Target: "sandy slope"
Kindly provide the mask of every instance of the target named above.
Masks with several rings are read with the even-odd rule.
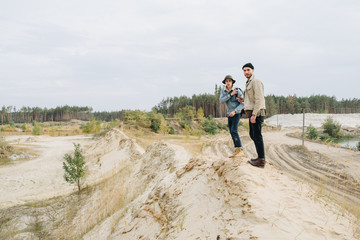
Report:
[[[43,153],[39,159],[11,166],[0,168],[1,202],[3,206],[23,202],[27,199],[40,199],[63,193],[72,189],[62,179],[61,163],[63,154],[72,149],[72,141],[79,141],[86,145],[88,165],[90,169],[88,184],[92,184],[110,176],[114,176],[90,192],[80,196],[83,200],[75,202],[80,206],[72,222],[64,223],[52,230],[54,236],[59,236],[63,239],[81,235],[85,232],[84,239],[262,239],[355,239],[356,218],[336,205],[337,196],[343,196],[343,203],[359,205],[359,164],[360,154],[315,143],[305,143],[310,151],[299,151],[292,147],[302,143],[298,139],[287,137],[285,131],[277,131],[264,133],[268,163],[263,170],[251,166],[246,162],[250,157],[254,157],[255,149],[245,132],[242,137],[246,152],[246,157],[232,160],[226,157],[231,153],[231,143],[229,135],[217,135],[205,141],[200,154],[194,154],[174,142],[155,141],[144,150],[118,129],[114,129],[103,137],[95,141],[81,137],[56,138],[42,137],[30,143],[44,148]],[[325,189],[334,195],[330,198],[320,196],[317,186],[321,186],[322,181],[327,183]],[[20,222],[29,218],[20,215],[13,221],[18,231]],[[71,201],[67,200],[56,204],[67,206]],[[43,217],[45,222],[50,220],[47,213]],[[17,239],[29,236],[22,232]],[[63,222],[62,217],[53,221]],[[59,210],[58,216],[66,215]],[[23,145],[27,139],[22,139]],[[11,230],[13,226],[6,226]]]
[[[295,180],[269,164],[263,169],[255,168],[246,163],[248,158],[230,160],[226,157],[229,152],[229,136],[217,136],[203,146],[203,155],[190,157],[183,154],[187,151],[178,146],[165,143],[155,143],[147,149],[145,155],[135,162],[136,166],[130,178],[130,185],[140,181],[146,184],[146,191],[128,205],[127,209],[117,212],[84,236],[84,239],[239,239],[356,239],[353,235],[355,218],[346,213],[342,213],[336,205],[325,198],[319,198],[314,189],[310,188],[307,182]],[[287,138],[281,133],[266,133],[266,140],[271,141],[275,139],[281,140],[278,135]],[[252,144],[244,137],[244,141],[250,155],[252,150]],[[286,139],[286,144],[292,144],[291,140]],[[275,159],[268,159],[276,165]],[[332,148],[327,151],[338,152]],[[157,156],[148,158],[153,154]]]

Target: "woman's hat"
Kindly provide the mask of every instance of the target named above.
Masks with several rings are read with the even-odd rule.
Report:
[[[226,75],[223,81],[222,82],[224,85],[225,83],[226,78],[227,79],[231,79],[233,82],[233,84],[236,82],[232,77],[231,75]]]

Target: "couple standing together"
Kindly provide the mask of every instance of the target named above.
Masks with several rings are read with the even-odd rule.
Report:
[[[238,125],[242,114],[245,113],[249,119],[249,134],[254,143],[258,155],[257,158],[249,160],[250,164],[257,167],[265,167],[265,156],[263,139],[261,131],[264,118],[266,112],[264,92],[264,87],[262,81],[254,76],[254,67],[251,63],[247,63],[242,68],[244,74],[247,79],[244,94],[241,89],[234,86],[235,81],[231,75],[226,75],[222,83],[226,85],[221,91],[220,102],[226,104],[228,119],[228,127],[235,146],[234,154],[230,157],[240,156],[244,155],[241,141],[238,132]]]

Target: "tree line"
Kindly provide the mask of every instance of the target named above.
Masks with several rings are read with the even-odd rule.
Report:
[[[87,121],[93,118],[102,121],[111,121],[117,119],[123,120],[126,110],[114,111],[110,112],[106,111],[100,111],[94,112],[91,107],[68,106],[66,105],[54,108],[24,107],[17,109],[13,106],[2,106],[0,113],[0,124],[23,123],[55,121],[68,121],[75,119]],[[356,98],[337,100],[334,96],[330,97],[325,95],[314,95],[307,97],[299,97],[295,95],[283,96],[271,95],[266,96],[267,117],[277,114],[291,114],[300,113],[304,110],[309,113],[360,113],[360,99]],[[211,116],[216,117],[226,117],[226,105],[219,102],[219,98],[221,90],[221,86],[215,85],[215,90],[213,94],[206,93],[197,95],[195,94],[191,97],[184,96],[176,97],[168,97],[164,99],[151,110],[154,112],[163,114],[167,118],[174,118],[177,113],[186,106],[190,106],[194,107],[196,111],[202,109],[205,117]]]
[[[27,107],[24,107],[18,109],[14,106],[2,106],[0,113],[0,124],[22,123],[43,122],[54,121],[58,122],[63,121],[69,121],[72,119],[77,119],[86,121],[91,118],[91,114],[93,109],[90,107],[68,106],[67,105],[54,108]]]
[[[296,95],[282,96],[276,96],[272,94],[266,96],[266,103],[267,115],[268,117],[276,114],[291,114],[300,113],[304,110],[309,113],[360,113],[360,99],[355,98],[349,99],[343,99],[339,101],[333,96],[331,97],[324,95],[313,95],[309,97],[297,97]],[[163,100],[152,109],[163,114],[168,117],[173,117],[182,107],[189,105],[195,107],[196,109],[203,108],[205,118],[210,115],[217,117],[226,117],[226,109],[225,104],[220,104],[219,99],[221,91],[221,87],[215,84],[215,90],[214,94],[206,94],[194,95],[191,97],[184,96],[178,97],[169,97]]]

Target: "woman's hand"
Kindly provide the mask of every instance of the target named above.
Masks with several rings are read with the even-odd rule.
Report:
[[[236,112],[234,111],[232,111],[229,115],[229,117],[233,117],[234,116]]]
[[[244,98],[240,97],[237,98],[237,99],[239,103],[240,103],[244,102]]]
[[[232,96],[238,93],[238,90],[233,90],[230,95],[231,96]]]

